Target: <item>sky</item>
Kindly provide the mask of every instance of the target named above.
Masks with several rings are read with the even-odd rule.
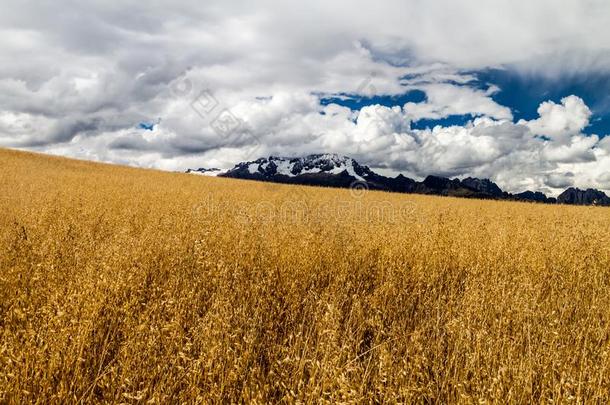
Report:
[[[471,176],[490,178],[510,193],[533,189],[555,196],[567,187],[596,188],[610,192],[610,105],[610,4],[607,0],[462,0],[310,1],[306,2],[189,0],[147,1],[0,0],[0,146],[72,157],[174,171],[203,167],[231,168],[236,163],[270,155],[300,156],[312,153],[339,153],[385,173],[402,173],[418,180],[430,174],[461,178]]]

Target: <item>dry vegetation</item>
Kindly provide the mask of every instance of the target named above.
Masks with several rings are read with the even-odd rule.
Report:
[[[0,402],[19,403],[124,402],[128,403],[229,402],[500,402],[608,402],[610,395],[610,209],[491,202],[370,192],[358,201],[348,191],[275,185],[124,168],[0,150]],[[362,214],[387,205],[410,208],[380,219]],[[288,201],[305,203],[296,215],[279,214]]]

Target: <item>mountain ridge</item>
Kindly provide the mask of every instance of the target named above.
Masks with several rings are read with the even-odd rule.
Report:
[[[504,191],[495,183],[489,179],[483,179],[468,177],[461,180],[457,178],[452,179],[440,176],[430,175],[420,182],[400,174],[395,177],[389,177],[376,173],[367,166],[360,164],[350,157],[327,153],[309,155],[302,157],[287,157],[271,156],[236,164],[232,169],[222,172],[217,169],[190,169],[186,172],[222,177],[273,182],[277,183],[332,187],[339,188],[352,188],[356,185],[361,188],[393,192],[499,200],[520,201],[551,204],[610,206],[610,199],[604,192],[594,189],[583,190],[572,187],[560,194],[558,198],[548,197],[542,192],[528,190],[514,194]]]

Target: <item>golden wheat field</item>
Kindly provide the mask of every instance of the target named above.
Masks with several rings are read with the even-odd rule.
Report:
[[[0,149],[0,403],[337,403],[607,403],[610,399],[610,209],[471,200],[371,192],[359,196],[347,190],[287,186],[111,166]]]

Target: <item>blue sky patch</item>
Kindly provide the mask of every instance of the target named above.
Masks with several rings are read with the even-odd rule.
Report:
[[[481,71],[463,72],[477,78],[467,83],[447,82],[454,85],[466,86],[486,90],[492,85],[498,86],[501,90],[491,96],[494,101],[511,109],[515,123],[521,119],[530,120],[538,118],[537,109],[543,101],[552,101],[559,104],[562,98],[572,95],[582,98],[593,113],[590,124],[583,132],[587,134],[610,135],[610,73],[591,75],[568,75],[557,78],[550,78],[539,75],[525,75],[509,69],[488,69]],[[352,94],[343,94],[321,97],[321,105],[337,104],[355,110],[359,110],[366,106],[379,104],[387,107],[402,106],[408,102],[418,103],[425,102],[427,98],[425,92],[418,90],[411,90],[404,94],[394,96],[378,95],[370,97],[365,97]],[[466,115],[455,115],[436,120],[432,119],[423,119],[411,124],[414,129],[432,128],[438,125],[445,126],[464,125],[475,117],[470,114]]]
[[[431,129],[439,125],[443,127],[458,126],[464,126],[476,117],[471,114],[467,114],[465,115],[451,115],[445,118],[439,119],[421,119],[415,122],[411,122],[411,128],[421,130],[429,128]]]
[[[520,119],[530,120],[538,117],[537,109],[542,102],[549,100],[559,104],[563,98],[572,94],[582,98],[593,114],[589,127],[585,128],[584,133],[589,134],[610,135],[610,73],[603,74],[573,75],[556,78],[547,78],[540,75],[525,75],[510,70],[490,69],[484,71],[472,72],[478,79],[478,83],[471,83],[480,88],[487,88],[491,83],[502,89],[491,98],[501,105],[509,107],[512,111],[516,122]]]
[[[335,104],[349,108],[352,110],[359,110],[366,106],[375,105],[382,105],[387,107],[398,106],[402,106],[409,102],[419,103],[427,101],[426,95],[423,91],[417,90],[412,90],[404,94],[393,96],[383,96],[385,95],[367,97],[350,94],[341,94],[329,97],[322,97],[320,103],[324,106],[331,104]]]

